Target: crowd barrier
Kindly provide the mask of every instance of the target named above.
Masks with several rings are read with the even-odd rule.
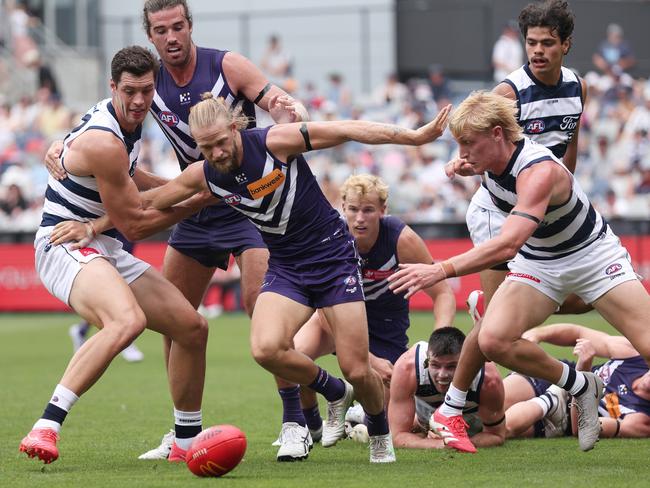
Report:
[[[0,312],[30,312],[67,311],[68,307],[49,294],[40,281],[34,268],[34,252],[31,243],[0,243]],[[650,292],[650,235],[622,236],[623,243],[631,255],[637,273],[644,277],[644,285]],[[471,248],[471,241],[465,237],[456,239],[427,239],[426,243],[434,259],[441,260],[465,251]],[[135,250],[136,256],[148,262],[157,268],[161,267],[166,246],[165,242],[139,242]],[[454,278],[449,280],[454,291],[459,309],[463,309],[469,291],[480,288],[477,274]],[[431,310],[431,301],[429,297],[420,292],[411,299],[411,310]]]

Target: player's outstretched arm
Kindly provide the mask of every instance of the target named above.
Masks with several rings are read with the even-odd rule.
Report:
[[[399,448],[440,449],[445,447],[442,439],[430,437],[413,431],[416,410],[414,393],[416,389],[413,355],[408,351],[398,359],[394,367],[390,390],[390,399],[388,409],[388,417],[389,425],[393,439],[394,446]]]
[[[446,126],[452,105],[448,105],[440,111],[434,120],[422,127],[415,130],[393,125],[367,121],[353,120],[348,120],[325,122],[306,122],[295,124],[282,124],[274,126],[269,130],[267,137],[267,146],[279,159],[285,161],[291,156],[313,150],[329,148],[350,141],[373,145],[384,144],[419,145],[431,142],[441,136]]]
[[[180,175],[161,186],[145,191],[140,194],[144,206],[160,210],[168,209],[200,193],[208,190],[203,168],[204,162],[198,161],[188,166]]]

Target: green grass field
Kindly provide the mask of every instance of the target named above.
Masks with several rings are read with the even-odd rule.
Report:
[[[137,455],[156,445],[173,422],[162,357],[161,340],[157,334],[146,332],[137,342],[146,355],[143,363],[129,365],[119,356],[98,383],[77,403],[66,421],[59,444],[61,458],[47,467],[18,452],[18,443],[41,413],[71,354],[67,328],[77,317],[64,314],[0,315],[0,379],[3,412],[0,423],[0,487],[96,487],[111,486],[134,487],[205,486],[215,483],[233,487],[258,487],[465,486],[556,486],[571,487],[615,485],[619,487],[647,486],[649,440],[601,440],[594,451],[582,453],[573,438],[509,441],[504,447],[480,450],[477,455],[462,455],[449,450],[433,451],[397,450],[398,462],[392,465],[369,465],[367,448],[351,441],[342,441],[334,448],[326,449],[316,446],[307,461],[300,463],[277,463],[271,442],[277,437],[281,421],[280,402],[270,375],[253,362],[248,351],[248,322],[242,314],[225,315],[211,322],[203,416],[205,426],[226,423],[240,427],[248,436],[248,450],[240,466],[220,480],[195,478],[185,466],[159,461],[138,461]],[[410,337],[412,341],[428,338],[430,327],[430,314],[414,314]],[[603,321],[595,314],[578,317],[563,317],[591,327],[604,328]],[[338,374],[334,358],[325,358],[320,364]],[[469,319],[466,314],[459,314],[456,325],[467,330]],[[570,349],[554,348],[551,352],[559,357],[571,357]]]

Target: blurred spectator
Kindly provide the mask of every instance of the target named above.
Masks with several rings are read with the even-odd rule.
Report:
[[[4,197],[0,201],[0,210],[8,216],[16,216],[21,212],[26,210],[29,206],[27,201],[23,195],[22,191],[17,184],[10,184],[6,190]]]
[[[325,99],[333,104],[337,111],[339,116],[339,118],[346,119],[350,116],[352,105],[352,95],[351,91],[344,82],[341,74],[334,72],[329,75],[329,85],[325,93]]]
[[[60,95],[51,94],[43,108],[37,121],[38,128],[41,134],[48,140],[62,139],[68,131],[71,125],[70,121],[71,117],[71,113],[69,109],[61,103]]]
[[[25,6],[20,1],[14,4],[8,3],[8,15],[11,33],[11,40],[15,59],[18,64],[25,67],[31,67],[38,56],[38,49],[36,44],[29,34],[30,25],[35,21],[29,15]]]
[[[634,66],[636,61],[630,44],[624,39],[622,26],[613,23],[608,25],[606,33],[606,39],[602,41],[597,50],[592,57],[594,65],[604,74],[609,75],[613,75],[616,71],[621,72],[625,72]]]
[[[391,73],[386,78],[385,82],[376,88],[373,94],[373,102],[378,104],[391,105],[401,107],[404,103],[408,102],[410,94],[408,89],[405,84],[401,83],[396,73]]]
[[[260,66],[271,82],[283,88],[286,81],[291,75],[291,58],[282,48],[280,39],[278,35],[274,34],[269,37],[267,47],[260,62]]]
[[[494,45],[492,53],[492,65],[494,69],[494,81],[498,83],[504,80],[506,76],[522,66],[524,61],[524,51],[520,40],[518,24],[515,20],[510,20],[504,27],[501,35]]]
[[[442,65],[438,64],[434,64],[429,67],[428,76],[429,85],[432,97],[439,109],[451,103],[451,92],[448,80],[445,75]]]

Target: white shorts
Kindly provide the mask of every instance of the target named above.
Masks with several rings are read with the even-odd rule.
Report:
[[[621,283],[639,278],[632,267],[628,252],[621,244],[619,238],[609,229],[602,237],[586,248],[563,258],[551,261],[531,260],[524,258],[519,254],[509,264],[510,271],[505,279],[530,285],[559,304],[563,303],[567,296],[573,293],[580,297],[585,303],[590,304]]]
[[[431,405],[415,395],[416,416],[418,424],[422,431],[426,432],[430,429],[429,424],[429,420],[437,407]],[[483,424],[477,412],[471,413],[463,413],[463,419],[467,422],[468,426],[467,432],[470,437],[476,434],[483,431]]]
[[[136,258],[122,249],[122,242],[117,239],[101,234],[96,237],[87,247],[73,251],[69,249],[71,243],[54,246],[49,244],[49,236],[53,227],[42,227],[37,230],[34,243],[35,251],[35,262],[36,270],[42,282],[50,293],[68,305],[69,299],[74,280],[84,264],[96,258],[105,258],[113,265],[128,284],[132,282],[140,276],[151,266],[147,263]]]
[[[466,221],[472,242],[476,246],[481,244],[497,236],[500,232],[503,224],[508,215],[499,210],[489,209],[479,205],[471,200],[466,215]]]

